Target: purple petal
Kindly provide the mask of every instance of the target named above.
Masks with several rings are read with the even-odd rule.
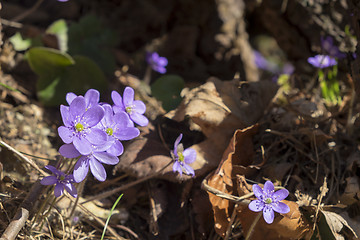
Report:
[[[161,73],[162,74],[166,73],[166,68],[161,66],[155,65],[157,66],[153,66],[153,69],[157,72]]]
[[[58,129],[58,133],[63,142],[68,144],[73,142],[73,140],[74,136],[73,131],[72,132],[69,128],[62,126],[61,125]]]
[[[108,150],[113,144],[116,140],[113,138],[109,138],[108,141],[107,141],[103,144],[99,145],[95,145],[91,146],[93,147],[93,152],[103,152]]]
[[[67,158],[75,158],[81,155],[79,151],[77,150],[76,149],[73,144],[66,144],[62,145],[59,149],[59,153],[63,156]]]
[[[117,139],[122,140],[130,140],[139,136],[140,133],[139,129],[138,129],[134,127],[129,127],[127,128],[121,129],[117,129],[114,133],[114,135]]]
[[[66,94],[66,100],[69,105],[71,104],[71,102],[78,96],[74,93],[70,92]]]
[[[180,175],[182,175],[182,169],[180,163],[177,161],[175,161],[173,165],[173,172],[179,172]]]
[[[273,222],[274,218],[274,212],[272,208],[270,206],[266,205],[265,206],[263,210],[263,215],[265,222],[268,222],[266,223],[271,224]]]
[[[182,138],[183,134],[181,133],[177,138],[175,142],[174,143],[174,148],[173,152],[174,150],[174,154],[177,158],[178,157],[177,150],[179,144]]]
[[[192,167],[186,164],[184,164],[183,167],[185,170],[186,174],[190,175],[195,176],[195,173]]]
[[[84,125],[88,127],[92,127],[99,123],[104,116],[104,109],[100,106],[95,106],[89,109],[83,114],[81,122],[85,124]]]
[[[114,104],[118,106],[120,108],[124,110],[125,110],[123,103],[122,97],[121,96],[118,92],[114,91],[112,91],[111,96],[112,99]]]
[[[136,123],[141,126],[145,126],[148,125],[148,121],[149,122],[147,118],[144,116],[135,112],[133,112],[130,116],[131,120],[132,120]]]
[[[108,135],[103,130],[96,128],[92,128],[88,130],[86,134],[86,139],[92,144],[97,145],[101,145],[105,144],[108,138]]]
[[[63,176],[66,175],[55,167],[50,165],[46,165],[45,168],[51,171],[54,175],[59,176]]]
[[[89,89],[85,94],[84,99],[85,97],[86,107],[88,109],[95,106],[99,103],[100,97],[100,92],[94,89]]]
[[[70,113],[72,116],[74,118],[78,116],[81,116],[85,113],[86,109],[86,105],[84,97],[80,96],[78,96],[71,102],[70,107]]]
[[[273,210],[279,213],[284,214],[288,213],[290,210],[289,206],[284,203],[280,202],[276,202],[278,203],[272,203],[271,206]]]
[[[78,183],[84,180],[86,177],[88,173],[89,167],[89,158],[85,156],[82,156],[76,163],[74,167],[73,175],[74,177],[74,181]]]
[[[48,176],[46,177],[45,177],[39,182],[43,185],[52,185],[58,182],[58,181],[57,177],[53,176]]]
[[[130,87],[126,87],[123,94],[123,102],[125,106],[126,107],[130,105],[130,107],[133,103],[134,99],[134,90]]]
[[[116,105],[113,105],[113,109],[114,113],[126,112],[124,107],[120,107]]]
[[[107,152],[97,152],[93,153],[93,155],[99,162],[104,163],[110,165],[114,165],[118,163],[119,161],[118,157],[115,156]]]
[[[252,189],[254,193],[254,194],[258,199],[262,200],[264,196],[263,196],[264,194],[262,189],[259,185],[255,184],[252,186]]]
[[[70,111],[69,113],[70,109],[68,106],[61,105],[60,107],[60,111],[62,119],[63,122],[65,126],[69,127],[71,126]]]
[[[114,115],[112,107],[108,104],[105,104],[101,107],[103,107],[105,111],[104,116],[102,120],[103,125],[105,128],[110,127],[114,125]]]
[[[91,158],[89,162],[90,162],[90,168],[92,173],[97,180],[101,181],[105,181],[106,179],[106,172],[102,164],[95,159],[93,158]]]
[[[128,114],[124,112],[119,112],[114,115],[113,119],[116,124],[116,127],[119,128],[134,127],[134,123],[130,120],[130,118]]]
[[[186,164],[190,164],[194,162],[196,159],[196,151],[194,149],[188,148],[183,151],[184,159],[184,161]]]
[[[270,196],[274,191],[274,186],[272,182],[270,181],[266,181],[264,185],[263,191],[265,195],[266,194],[268,196]]]
[[[91,144],[87,139],[83,138],[74,137],[73,144],[77,151],[78,150],[81,154],[82,155],[87,155],[91,153],[92,152],[92,148]]]
[[[163,66],[167,66],[168,62],[167,58],[163,57],[159,57],[158,62],[157,60],[158,65]]]
[[[57,183],[54,189],[54,193],[55,197],[60,197],[63,193],[64,189],[64,185],[62,183],[58,183],[58,185]]]
[[[289,194],[289,191],[285,189],[281,189],[277,191],[272,195],[272,198],[273,202],[278,202],[285,199]]]
[[[265,206],[265,203],[264,202],[257,199],[252,201],[251,201],[249,205],[248,206],[250,210],[255,212],[259,212],[263,210]]]
[[[123,153],[124,149],[124,148],[121,142],[117,140],[113,143],[113,144],[108,150],[107,148],[107,152],[115,156],[119,156]]]
[[[133,110],[139,114],[144,114],[146,110],[146,106],[143,102],[139,100],[135,100],[133,103]]]
[[[74,186],[74,185],[70,183],[66,183],[65,185],[64,183],[64,186],[66,190],[69,194],[75,198],[77,197],[77,190]]]

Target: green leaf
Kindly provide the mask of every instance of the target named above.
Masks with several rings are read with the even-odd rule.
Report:
[[[105,235],[106,229],[108,225],[110,218],[112,215],[114,210],[121,198],[122,198],[123,194],[121,194],[117,199],[113,205],[112,207],[109,215],[104,226],[103,232],[100,240],[103,240]]]
[[[72,55],[83,55],[88,57],[94,60],[101,68],[106,73],[110,73],[112,74],[116,66],[115,59],[112,49],[116,44],[116,40],[115,33],[109,29],[103,26],[100,20],[95,16],[91,15],[87,15],[80,19],[81,20],[77,23],[72,24],[69,28],[68,36],[69,38],[69,53]]]
[[[64,67],[69,66],[74,64],[73,58],[69,55],[58,50],[50,48],[40,47],[34,47],[26,52],[26,57],[29,63],[31,68],[34,72],[40,76],[46,76],[53,77],[59,75],[63,71]]]
[[[174,109],[180,104],[181,100],[180,92],[184,87],[185,84],[183,79],[180,76],[176,75],[164,75],[155,81],[151,86],[152,95],[160,101],[162,102],[163,108],[167,111]]]
[[[12,44],[13,45],[15,50],[18,51],[24,51],[28,49],[31,45],[32,42],[31,39],[26,38],[24,39],[18,31],[17,33],[10,38],[9,39],[9,40]]]
[[[66,23],[65,20],[61,19],[59,20],[58,20],[53,23],[47,28],[46,33],[53,34],[57,36],[59,47],[61,52],[67,52],[68,48],[68,28]]]
[[[93,88],[103,92],[106,89],[107,85],[106,79],[104,74],[94,61],[84,56],[74,56],[75,64],[63,68],[63,70],[56,75],[47,75],[41,76],[38,80],[37,86],[38,96],[41,101],[47,106],[55,106],[64,103],[66,94],[69,92],[73,92],[79,94],[84,94],[89,88]]]

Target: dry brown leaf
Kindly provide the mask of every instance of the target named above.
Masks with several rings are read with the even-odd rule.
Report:
[[[224,153],[222,161],[213,175],[208,178],[207,184],[212,187],[225,193],[238,196],[242,196],[251,192],[252,186],[246,182],[245,177],[253,176],[254,172],[254,166],[259,166],[264,163],[254,164],[254,154],[252,141],[252,137],[257,133],[258,124],[245,129],[236,131],[227,149]],[[283,239],[300,238],[309,232],[310,227],[306,220],[299,211],[299,207],[295,202],[289,201],[283,201],[290,206],[290,212],[287,214],[277,214],[273,224],[268,224],[262,219],[257,223],[252,239],[262,239],[264,235],[269,239]],[[209,193],[209,198],[212,205],[214,214],[215,230],[219,235],[224,236],[229,223],[231,214],[234,208],[234,204],[228,200]],[[237,219],[241,222],[245,234],[247,233],[257,214],[249,210],[247,206],[239,205],[237,208]]]
[[[245,175],[253,172],[254,169],[247,167],[252,164],[254,154],[253,150],[252,137],[258,130],[258,125],[254,125],[242,130],[237,130],[232,138],[228,147],[224,153],[222,160],[218,168],[213,175],[208,178],[207,184],[212,187],[225,193],[236,195],[237,184],[236,181],[236,175],[241,174]],[[224,236],[229,223],[230,217],[233,210],[234,206],[230,201],[209,193],[209,198],[212,205],[214,214],[215,230],[219,235]]]
[[[343,217],[336,213],[328,211],[320,210],[321,214],[325,217],[327,223],[330,229],[337,240],[344,239],[345,239],[343,236],[345,233],[346,230],[346,234],[350,234],[352,235],[350,239],[354,239],[357,238],[356,234],[354,231]]]

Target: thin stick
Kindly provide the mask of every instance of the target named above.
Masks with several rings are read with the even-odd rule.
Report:
[[[30,9],[11,19],[10,21],[14,22],[18,22],[22,20],[31,14],[38,9],[41,4],[44,1],[42,0],[38,0]]]
[[[236,216],[236,210],[238,206],[238,204],[235,204],[232,214],[231,218],[226,231],[226,236],[225,234],[224,240],[228,240],[231,234],[232,230],[232,226]]]
[[[255,227],[262,215],[262,212],[260,212],[260,214],[259,212],[251,225],[247,234],[245,240],[250,240],[251,237],[255,228]]]
[[[40,173],[45,176],[49,176],[49,174],[39,168],[37,164],[32,160],[28,158],[18,151],[6,143],[4,141],[0,140],[0,145],[4,146],[5,147],[9,150],[16,154],[17,155],[23,160],[31,166]]]
[[[44,187],[43,184],[42,186],[38,180],[32,187],[30,191],[18,209],[15,215],[10,223],[5,230],[0,239],[1,240],[12,240],[16,239],[17,236],[21,229],[25,224],[29,216],[31,210],[33,210],[34,204],[38,198],[42,191]]]

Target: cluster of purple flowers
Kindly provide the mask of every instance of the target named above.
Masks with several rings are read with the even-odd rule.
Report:
[[[337,60],[335,59],[341,59],[346,57],[346,54],[341,52],[337,46],[333,44],[333,39],[330,35],[326,37],[321,37],[321,46],[324,53],[325,54],[319,54],[308,58],[308,63],[318,68],[325,68],[337,65]]]
[[[168,61],[167,58],[159,56],[160,55],[156,52],[147,52],[146,55],[146,60],[149,65],[153,70],[162,74],[166,73],[166,68],[164,68],[168,65]]]
[[[146,108],[144,103],[134,99],[134,90],[127,86],[124,91],[123,97],[115,91],[112,92],[112,99],[114,103],[112,106],[106,103],[100,103],[100,93],[96,90],[92,89],[88,90],[84,96],[78,96],[73,93],[68,93],[65,98],[69,106],[61,105],[60,110],[64,125],[58,128],[59,135],[65,144],[60,147],[59,153],[66,158],[75,158],[80,157],[75,164],[73,174],[68,175],[60,174],[58,170],[49,168],[57,177],[44,181],[44,185],[57,184],[59,189],[62,185],[74,197],[73,193],[69,191],[69,187],[72,182],[78,183],[84,180],[88,173],[89,168],[96,179],[100,181],[105,181],[106,177],[106,172],[103,164],[114,165],[119,162],[118,156],[122,154],[124,150],[121,141],[130,140],[138,136],[141,132],[136,128],[134,123],[143,126],[148,125],[148,120],[144,115]],[[56,190],[57,192],[62,194],[62,191]]]

